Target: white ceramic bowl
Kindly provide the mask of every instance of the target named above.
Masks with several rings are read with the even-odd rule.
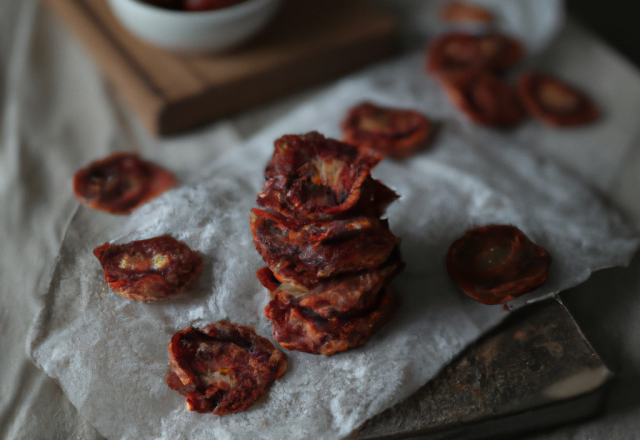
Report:
[[[114,13],[126,28],[141,39],[156,46],[171,50],[190,52],[208,52],[225,50],[238,45],[250,38],[264,27],[276,12],[282,0],[248,0],[232,6],[217,10],[193,12],[170,10],[151,5],[138,0],[108,0]]]

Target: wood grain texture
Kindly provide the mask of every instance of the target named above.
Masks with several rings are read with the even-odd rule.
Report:
[[[142,42],[125,30],[111,12],[106,0],[41,0],[53,10],[84,44],[105,75],[133,109],[150,131],[158,135],[175,134],[299,90],[323,83],[393,54],[398,50],[397,22],[394,17],[363,0],[340,1],[336,0],[288,0],[269,27],[239,49],[225,53],[208,55],[181,54],[162,50]]]

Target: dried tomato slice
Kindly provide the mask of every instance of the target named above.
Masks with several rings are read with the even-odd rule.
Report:
[[[389,320],[395,308],[395,304],[388,290],[384,289],[380,294],[376,306],[373,310],[358,314],[347,314],[334,316],[328,319],[321,317],[312,310],[298,305],[293,296],[284,291],[280,291],[272,301],[265,307],[265,316],[274,322],[273,336],[285,348],[314,354],[331,355],[363,344]]]
[[[166,379],[168,386],[186,397],[188,409],[202,413],[210,412],[219,416],[247,410],[264,392],[267,387],[285,372],[287,363],[286,355],[275,348],[271,342],[257,334],[252,327],[235,324],[225,321],[219,321],[199,329],[188,327],[176,333],[169,343],[170,366]]]
[[[298,227],[294,227],[263,211],[254,208],[250,216],[251,228],[256,248],[278,280],[308,287],[317,283],[319,278],[329,277],[342,273],[378,267],[387,259],[399,241],[390,231],[386,220],[367,217],[360,217],[323,223],[311,223]]]
[[[342,124],[342,128],[345,135],[345,141],[367,151],[371,150],[377,153],[399,159],[409,156],[421,148],[427,146],[432,130],[432,125],[429,119],[417,111],[382,107],[365,102],[351,109]]]
[[[445,91],[451,102],[462,111],[474,122],[481,125],[507,127],[515,125],[522,121],[524,114],[515,92],[509,84],[487,71],[473,71],[469,70],[447,74],[440,78]]]
[[[92,163],[87,167],[78,171],[74,176],[73,187],[76,197],[84,204],[92,208],[115,214],[129,214],[140,206],[176,185],[176,178],[172,173],[152,163],[142,160],[138,155],[129,153],[116,153],[102,160]]]
[[[463,33],[450,33],[438,37],[429,47],[427,66],[427,72],[438,74],[459,70],[474,69],[485,69],[493,71],[503,71],[520,61],[524,53],[523,46],[515,39],[499,34],[475,35]]]
[[[379,162],[381,157],[377,155],[361,154],[359,150],[345,143],[326,138],[317,132],[312,132],[304,135],[285,135],[274,142],[275,152],[265,172],[267,180],[262,191],[258,196],[257,203],[260,207],[274,211],[292,219],[301,217],[303,221],[318,220],[327,220],[346,215],[357,207],[361,208],[365,205],[367,210],[383,212],[387,204],[398,196],[389,197],[393,192],[379,183],[374,183],[370,176],[371,168]],[[370,191],[368,195],[384,195],[383,199],[363,199],[363,192],[366,188]],[[379,191],[382,186],[386,191]]]
[[[574,88],[552,76],[539,73],[527,72],[520,75],[518,82],[518,93],[522,103],[530,114],[551,126],[572,126],[586,124],[597,120],[600,114],[599,110],[591,100]]]
[[[458,1],[451,1],[444,5],[439,12],[439,18],[446,22],[474,22],[490,24],[494,21],[493,14],[488,10],[476,5]]]
[[[113,291],[121,296],[143,302],[167,298],[183,292],[199,277],[203,267],[203,262],[199,252],[191,250],[188,246],[168,235],[164,235],[148,239],[117,245],[107,243],[94,249],[94,254],[100,262],[104,270],[106,280]]]
[[[328,319],[337,315],[354,314],[374,309],[378,300],[378,293],[388,285],[394,277],[404,269],[405,264],[401,260],[399,249],[396,247],[388,259],[380,266],[374,269],[348,273],[322,280],[312,287],[308,289],[301,286],[288,283],[280,283],[267,266],[260,270],[261,275],[260,279],[264,286],[268,288],[272,299],[282,292],[292,295],[297,305],[312,310],[321,317]]]
[[[504,225],[491,225],[468,230],[465,235],[450,246],[447,257],[447,268],[450,276],[460,289],[475,300],[487,304],[500,304],[531,291],[546,281],[551,260],[545,249],[536,245],[521,231],[516,227]]]

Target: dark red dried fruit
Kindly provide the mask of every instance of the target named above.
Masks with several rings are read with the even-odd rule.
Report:
[[[312,287],[307,289],[302,286],[286,283],[271,284],[268,288],[272,299],[283,291],[293,296],[297,305],[312,310],[321,317],[327,319],[337,316],[347,316],[373,310],[376,306],[379,299],[379,292],[388,286],[392,279],[404,269],[405,264],[401,260],[399,250],[397,246],[388,259],[380,266],[374,269],[345,273],[338,276],[320,280]],[[269,276],[270,269],[262,268],[265,279]]]
[[[275,152],[265,172],[267,180],[262,191],[258,196],[257,203],[261,208],[269,209],[293,221],[298,218],[301,222],[316,221],[325,221],[354,215],[354,211],[362,215],[383,213],[387,205],[398,197],[390,189],[370,177],[371,168],[380,161],[381,156],[361,154],[358,149],[339,141],[328,139],[315,131],[304,135],[285,135],[274,142]]]
[[[428,54],[427,71],[434,74],[440,74],[454,71],[471,69],[488,70],[496,72],[503,71],[514,65],[522,59],[524,52],[522,45],[515,39],[499,34],[475,35],[460,33],[450,33],[439,37],[430,45]]]
[[[300,306],[292,295],[284,291],[279,291],[265,309],[265,316],[274,322],[274,337],[284,348],[315,354],[332,355],[363,344],[389,320],[395,308],[392,298],[386,288],[378,294],[375,308],[366,312],[350,313],[334,316],[328,319],[321,317],[313,309]]]
[[[489,225],[468,230],[466,234],[450,246],[447,257],[447,268],[450,276],[460,289],[475,300],[487,304],[501,304],[522,295],[536,288],[546,281],[551,260],[545,249],[535,244],[521,231],[516,227],[504,225]]]
[[[494,21],[493,13],[477,5],[467,3],[458,1],[451,1],[446,4],[440,9],[439,14],[440,19],[446,22],[474,22],[490,24]]]
[[[284,136],[275,142],[276,151],[266,170],[267,182],[258,197],[260,209],[254,208],[249,219],[256,248],[268,266],[257,271],[258,280],[270,291],[272,300],[265,309],[265,315],[274,322],[274,336],[284,347],[294,350],[330,355],[364,343],[392,315],[391,297],[385,288],[404,267],[398,248],[399,239],[390,232],[387,221],[379,219],[387,205],[398,197],[393,191],[370,177],[371,168],[380,161],[381,156],[360,151],[348,144],[325,138],[314,132],[300,136]]]
[[[142,160],[138,155],[129,153],[116,153],[102,160],[92,163],[87,167],[78,171],[74,176],[73,189],[76,196],[82,203],[92,208],[115,214],[129,214],[140,206],[176,185],[175,176],[170,172],[150,162]]]
[[[429,119],[417,111],[382,107],[367,103],[363,103],[351,109],[342,124],[346,142],[366,151],[372,151],[379,154],[399,159],[409,156],[419,149],[427,146],[432,132],[432,125]]]
[[[600,114],[599,110],[591,100],[582,93],[565,83],[549,75],[531,72],[525,72],[518,79],[518,92],[521,102],[530,114],[551,126],[572,126],[590,123],[598,119]]]
[[[106,280],[113,291],[121,296],[143,302],[152,301],[171,297],[184,291],[199,277],[203,268],[203,262],[199,253],[191,250],[188,246],[167,235],[118,245],[107,243],[94,249],[94,253],[100,262],[104,270]]]
[[[220,321],[198,329],[188,327],[176,333],[168,345],[170,364],[166,379],[168,386],[186,397],[188,409],[202,413],[211,412],[217,415],[222,415],[245,411],[262,395],[268,386],[285,372],[287,363],[286,355],[275,348],[271,342],[257,334],[252,327],[235,324],[225,321]]]
[[[474,71],[468,70],[443,75],[440,79],[444,89],[451,102],[468,116],[475,123],[488,126],[507,127],[513,126],[522,121],[524,114],[515,92],[509,84],[487,71]]]
[[[250,216],[251,228],[256,248],[276,277],[280,281],[309,287],[317,283],[319,278],[324,278],[347,272],[356,271],[378,267],[385,262],[399,241],[390,231],[386,220],[367,217],[361,217],[324,223],[311,223],[298,227],[292,227],[263,211],[254,208]]]

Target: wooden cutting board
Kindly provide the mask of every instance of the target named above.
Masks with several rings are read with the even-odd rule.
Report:
[[[169,52],[144,43],[124,29],[112,13],[106,0],[43,0],[82,41],[106,77],[135,111],[151,132],[160,135],[175,134],[299,90],[328,81],[395,53],[398,48],[398,25],[394,17],[363,0],[287,0],[272,23],[249,43],[232,52],[215,55],[188,55]]]

